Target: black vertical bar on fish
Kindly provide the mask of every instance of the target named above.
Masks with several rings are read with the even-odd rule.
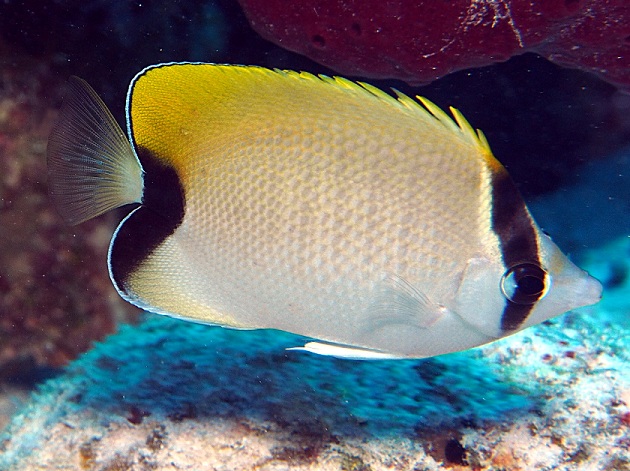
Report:
[[[503,262],[506,270],[522,262],[534,263],[541,266],[538,240],[534,223],[516,186],[504,168],[492,173],[492,229],[498,235]],[[506,299],[506,304],[501,319],[501,330],[507,332],[517,330],[525,321],[536,304],[518,304]]]

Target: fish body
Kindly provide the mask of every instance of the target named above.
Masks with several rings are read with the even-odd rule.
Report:
[[[457,110],[452,110],[454,120],[425,98],[420,103],[404,95],[391,96],[367,84],[309,74],[252,67],[207,64],[177,63],[148,67],[134,78],[127,93],[127,139],[94,91],[82,80],[74,78],[58,124],[50,136],[48,154],[50,193],[67,222],[78,223],[121,205],[136,204],[114,233],[109,252],[110,277],[122,297],[143,309],[194,321],[237,328],[273,328],[315,338],[300,349],[349,358],[420,358],[461,350],[484,344],[575,308],[599,301],[602,286],[572,263],[536,225],[507,172],[493,156],[483,133],[473,130]]]

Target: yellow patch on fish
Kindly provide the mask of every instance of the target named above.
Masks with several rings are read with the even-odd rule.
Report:
[[[452,109],[454,120],[424,97],[418,102],[398,92],[395,98],[370,85],[304,73],[227,65],[175,63],[149,67],[137,75],[130,85],[127,103],[128,142],[95,92],[84,81],[74,78],[57,126],[51,135],[48,152],[50,192],[62,215],[73,224],[130,202],[137,205],[117,228],[109,248],[110,278],[124,299],[150,311],[230,327],[279,329],[315,338],[300,349],[349,358],[403,358],[426,357],[477,346],[599,299],[602,285],[574,266],[536,225],[506,171],[493,156],[483,133],[474,130],[457,110]]]

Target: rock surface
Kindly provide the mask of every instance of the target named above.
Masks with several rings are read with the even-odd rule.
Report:
[[[590,71],[611,82],[630,89],[630,4],[625,0],[539,0],[467,1],[437,2],[430,0],[409,2],[404,0],[388,1],[349,0],[342,2],[335,0],[298,0],[288,3],[282,0],[239,0],[252,26],[265,38],[287,49],[298,52],[343,74],[376,78],[397,78],[412,84],[426,83],[457,70],[488,65],[528,51],[538,53],[556,63]]]

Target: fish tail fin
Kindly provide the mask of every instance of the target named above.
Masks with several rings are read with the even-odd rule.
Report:
[[[115,208],[128,204],[141,202],[143,191],[143,173],[142,168],[126,136],[106,106],[93,89],[83,80],[77,77],[71,77],[69,81],[69,93],[62,106],[58,122],[50,134],[47,151],[48,181],[49,194],[61,215],[68,224],[74,225],[95,217]]]

